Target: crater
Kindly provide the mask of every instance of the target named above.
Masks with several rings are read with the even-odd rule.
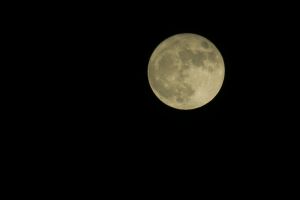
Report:
[[[212,66],[208,66],[207,68],[208,72],[212,73],[215,69],[216,68]]]
[[[210,48],[209,47],[209,45],[207,41],[202,41],[201,44],[202,47],[206,49]]]
[[[186,96],[190,96],[194,94],[195,92],[194,88],[193,90],[192,87],[188,84],[184,83],[183,86],[184,84],[184,90],[183,91]]]
[[[204,60],[207,58],[205,53],[201,52],[198,51],[198,52],[193,55],[192,58],[192,63],[198,67],[203,66],[204,64]]]
[[[207,55],[208,59],[212,62],[216,62],[217,60],[217,54],[214,52],[209,52]]]
[[[175,80],[182,82],[189,76],[188,73],[190,66],[187,64],[183,64],[181,68],[179,70],[177,75],[177,79]]]
[[[167,53],[168,54],[163,55],[160,59],[158,63],[158,66],[160,75],[164,76],[165,75],[170,74],[174,69],[174,61],[172,55],[171,55]]]
[[[186,62],[190,60],[192,58],[193,52],[191,50],[187,49],[183,50],[182,50],[178,52],[179,56],[182,61],[182,62]]]
[[[181,97],[177,97],[176,100],[178,103],[181,103],[185,100]]]
[[[189,98],[191,96],[195,93],[195,89],[194,91],[192,88],[189,84],[186,83],[184,83],[179,85],[178,84],[176,92],[176,96],[181,97]]]
[[[190,68],[190,65],[185,63],[182,63],[180,70],[181,71],[182,71],[186,70]]]
[[[160,95],[166,98],[169,98],[175,95],[174,94],[172,87],[174,86],[166,87],[166,84],[163,84],[167,82],[164,80],[160,80],[160,79],[158,80],[153,80],[152,82],[153,88],[155,88]]]
[[[168,53],[167,53],[163,55],[162,56],[159,61],[159,66],[166,66],[171,65],[173,64],[173,60],[171,55]]]

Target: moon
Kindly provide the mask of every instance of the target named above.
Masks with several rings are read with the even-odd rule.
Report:
[[[151,88],[156,97],[165,104],[176,109],[187,110],[195,109],[205,105],[215,98],[222,86],[225,75],[225,65],[221,54],[215,45],[210,41],[204,37],[193,33],[182,33],[171,36],[160,43],[151,55],[148,65],[148,80]]]

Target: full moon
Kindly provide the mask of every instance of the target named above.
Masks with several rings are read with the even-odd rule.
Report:
[[[188,33],[182,33],[169,37],[160,43],[151,55],[148,66],[148,78],[151,88],[156,96],[165,104],[171,107],[182,110],[188,110],[198,108],[210,102],[217,94],[220,90],[225,76],[225,68],[223,59],[221,54],[214,44],[204,37],[196,34]]]

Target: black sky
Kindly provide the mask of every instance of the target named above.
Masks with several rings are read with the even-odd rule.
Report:
[[[14,79],[9,82],[15,89],[11,90],[11,96],[13,107],[10,112],[12,117],[17,119],[9,128],[22,129],[13,135],[13,143],[18,140],[21,142],[19,154],[23,152],[28,161],[30,156],[42,167],[42,159],[50,169],[40,174],[49,174],[60,181],[66,174],[73,180],[85,173],[94,180],[80,183],[95,182],[102,179],[97,172],[109,176],[107,183],[121,180],[119,184],[127,185],[131,181],[137,181],[133,189],[141,187],[140,182],[151,182],[164,188],[163,178],[176,182],[177,174],[188,177],[197,177],[196,182],[206,175],[211,182],[219,182],[218,175],[226,186],[235,174],[235,182],[252,180],[259,182],[266,173],[266,180],[274,180],[274,174],[278,172],[272,167],[295,160],[291,158],[297,147],[298,111],[298,93],[299,79],[297,15],[296,6],[274,2],[265,6],[259,2],[246,2],[234,3],[209,1],[160,3],[142,1],[130,3],[126,1],[106,3],[90,3],[77,2],[48,5],[32,5],[30,10],[20,6],[21,14],[7,17],[16,18],[11,24],[13,41],[11,47],[17,53],[12,56],[10,65]],[[150,56],[159,43],[171,35],[190,32],[204,36],[215,44],[223,56],[225,64],[225,78],[222,88],[215,99],[204,107],[189,111],[181,111],[173,109],[160,102],[152,92],[147,79],[147,67]],[[31,148],[32,152],[23,151]],[[25,162],[17,166],[24,166]]]
[[[249,129],[253,132],[261,131],[263,127],[267,128],[272,122],[282,118],[281,113],[286,111],[285,107],[291,97],[289,85],[294,85],[288,77],[292,75],[293,67],[286,51],[292,43],[288,42],[294,37],[293,12],[283,18],[279,11],[288,8],[275,6],[271,9],[257,4],[244,4],[232,6],[230,4],[216,5],[212,3],[173,5],[136,4],[129,9],[114,10],[112,6],[98,4],[94,6],[86,5],[81,7],[78,5],[64,6],[56,10],[56,15],[44,18],[40,20],[43,45],[49,45],[50,54],[45,55],[49,62],[49,77],[54,83],[48,84],[50,88],[55,87],[55,110],[59,118],[63,116],[70,118],[69,123],[75,126],[80,124],[94,128],[113,124],[112,129],[121,126],[127,127],[123,130],[143,131],[149,128],[154,130],[165,129],[169,132],[181,130],[186,134],[200,134],[209,135],[212,126],[217,135],[223,135],[229,131],[242,132]],[[147,65],[152,52],[161,41],[172,35],[186,32],[196,33],[208,38],[216,45],[222,54],[225,62],[225,79],[221,90],[217,97],[210,103],[202,108],[190,111],[181,111],[175,110],[161,103],[151,91],[147,78]]]

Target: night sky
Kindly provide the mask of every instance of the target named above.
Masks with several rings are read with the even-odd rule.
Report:
[[[216,137],[227,142],[237,137],[245,139],[249,137],[270,137],[267,132],[262,136],[259,132],[272,126],[284,116],[280,113],[289,110],[281,106],[281,102],[288,102],[291,88],[285,85],[295,85],[288,70],[281,71],[283,66],[292,70],[292,65],[287,65],[291,60],[285,58],[285,52],[288,42],[281,42],[280,37],[289,40],[293,37],[293,27],[286,23],[284,19],[277,15],[277,8],[272,9],[266,14],[264,7],[253,5],[239,5],[239,10],[226,4],[221,6],[209,4],[201,6],[190,4],[168,6],[149,4],[144,4],[136,4],[134,8],[118,11],[109,6],[84,6],[80,8],[75,4],[73,9],[64,7],[58,10],[56,17],[43,19],[41,24],[51,24],[42,29],[48,37],[47,41],[51,54],[46,56],[49,61],[49,70],[46,74],[55,83],[49,84],[55,94],[53,107],[51,110],[64,127],[70,127],[74,130],[88,130],[97,132],[124,129],[116,134],[125,137],[123,131],[135,135],[148,135],[151,131],[158,137],[168,138],[173,136],[188,140],[192,137],[196,140],[203,137]],[[222,87],[216,98],[208,104],[198,109],[187,111],[176,110],[161,103],[153,93],[149,85],[147,77],[147,67],[150,56],[159,43],[168,37],[178,33],[193,33],[201,35],[212,41],[217,47],[223,56],[225,64],[225,79]]]
[[[209,1],[185,2],[167,4],[143,1],[131,3],[124,1],[110,4],[74,2],[56,5],[31,5],[29,10],[18,4],[23,14],[9,16],[16,21],[10,24],[13,38],[11,48],[16,52],[9,61],[13,79],[5,84],[12,85],[10,115],[7,119],[15,119],[10,126],[14,145],[18,156],[26,158],[17,167],[32,163],[39,163],[33,166],[28,165],[31,170],[45,170],[40,174],[50,176],[41,180],[55,179],[55,185],[64,184],[61,188],[71,185],[61,181],[65,176],[66,182],[90,184],[98,188],[94,182],[104,182],[104,186],[112,190],[111,195],[116,193],[115,184],[120,184],[122,188],[130,187],[133,191],[140,191],[144,194],[153,194],[152,187],[143,186],[145,182],[164,189],[166,185],[173,188],[184,185],[194,192],[199,190],[198,181],[215,192],[213,184],[218,183],[233,190],[242,190],[242,182],[253,183],[264,190],[267,180],[276,184],[278,174],[283,168],[283,163],[290,169],[297,157],[293,156],[297,151],[298,121],[299,66],[298,51],[298,11],[293,11],[298,7],[274,2],[265,6],[260,3],[234,3]],[[148,62],[152,53],[159,43],[168,37],[179,33],[193,33],[201,35],[213,42],[222,54],[225,65],[225,80],[219,93],[211,102],[201,108],[185,111],[176,110],[162,103],[153,93],[148,82],[147,73]],[[236,183],[228,186],[229,181]],[[129,185],[130,180],[136,184]],[[281,181],[285,184],[289,181]],[[17,160],[15,156],[10,157]]]

